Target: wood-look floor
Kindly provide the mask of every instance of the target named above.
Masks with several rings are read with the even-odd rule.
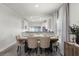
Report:
[[[28,55],[28,53],[24,53],[24,47],[22,46],[23,47],[21,51],[22,51],[21,56],[61,56],[60,53],[60,51],[56,51],[58,52],[54,51],[51,53],[47,54],[43,53],[38,55],[39,54],[33,53],[30,54],[32,55]],[[14,45],[6,51],[1,53],[0,52],[0,56],[18,56],[17,53],[17,48],[16,44]]]

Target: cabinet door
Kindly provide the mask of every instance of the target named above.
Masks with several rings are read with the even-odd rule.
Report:
[[[65,43],[64,44],[64,55],[67,56],[74,56],[74,48],[73,44]]]
[[[78,52],[78,57],[79,55],[79,46],[77,50]]]
[[[64,45],[64,56],[68,56],[69,52],[68,51],[68,43],[65,42]]]
[[[74,54],[75,56],[79,56],[79,47],[75,46],[74,50]]]
[[[74,48],[73,44],[69,44],[69,49],[68,47],[69,51],[68,49],[69,52],[69,56],[74,56]]]

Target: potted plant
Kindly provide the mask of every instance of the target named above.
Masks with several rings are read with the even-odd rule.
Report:
[[[76,43],[79,44],[79,26],[74,24],[71,26],[70,27],[71,34],[74,34],[76,37]]]

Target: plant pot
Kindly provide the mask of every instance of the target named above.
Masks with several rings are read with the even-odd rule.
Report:
[[[79,44],[79,40],[76,40],[76,43]]]
[[[76,38],[76,35],[74,34],[70,34],[70,42],[75,42]]]
[[[79,34],[76,38],[76,43],[79,44]]]

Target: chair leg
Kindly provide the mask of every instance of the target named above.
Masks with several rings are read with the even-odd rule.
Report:
[[[42,54],[42,48],[40,48],[40,54]]]
[[[28,55],[30,55],[30,49],[28,49]]]
[[[25,42],[24,49],[25,53],[28,52],[28,46],[26,40]]]
[[[45,55],[47,53],[47,49],[45,49]]]
[[[50,49],[49,47],[48,49],[48,54],[50,54],[51,53],[52,55],[52,48]]]
[[[56,45],[56,51],[57,53],[58,48]]]
[[[19,45],[17,48],[17,54],[19,50]]]
[[[42,49],[42,53],[45,53],[45,49],[43,47]]]
[[[52,47],[50,47],[49,50],[52,54]]]
[[[36,53],[37,55],[37,50],[39,49],[35,48]]]
[[[21,54],[21,46],[18,46],[17,51],[18,56],[22,55]]]
[[[29,47],[28,54],[29,56],[31,52],[31,49]]]
[[[18,46],[17,49],[17,55],[20,56],[21,54],[21,46]]]
[[[52,42],[50,42],[50,52],[52,52]]]
[[[28,47],[26,46],[24,46],[24,49],[25,53],[28,52]]]
[[[45,55],[46,53],[49,54],[50,50],[50,48],[46,48],[45,51]]]
[[[21,54],[21,45],[20,47],[20,56]]]

